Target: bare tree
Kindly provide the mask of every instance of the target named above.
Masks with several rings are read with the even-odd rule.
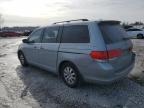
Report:
[[[0,14],[0,31],[2,28],[2,26],[4,22],[4,20],[2,16],[2,14]]]

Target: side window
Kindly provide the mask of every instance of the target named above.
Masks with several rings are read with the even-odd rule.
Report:
[[[43,37],[42,42],[43,43],[56,43],[57,38],[59,29],[59,27],[47,27],[49,28],[45,28]]]
[[[126,31],[141,31],[143,30],[137,29],[129,29]]]
[[[41,35],[43,30],[42,29],[38,29],[36,30],[32,33],[31,34],[29,38],[28,39],[30,42],[39,43],[41,42]]]
[[[74,25],[70,26],[65,26],[63,30],[63,33],[61,42],[64,43],[89,43],[90,41],[89,33],[88,28],[88,26],[86,25]]]
[[[131,31],[137,31],[137,29],[131,29]]]
[[[125,30],[128,31],[134,31],[131,29],[127,29],[129,30]]]
[[[135,29],[135,31],[143,31],[140,29]]]

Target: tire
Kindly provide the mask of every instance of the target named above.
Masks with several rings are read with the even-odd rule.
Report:
[[[22,66],[25,67],[29,66],[28,65],[28,63],[23,53],[21,52],[19,52],[18,55],[18,57]]]
[[[78,69],[71,63],[66,63],[62,65],[60,70],[62,79],[65,84],[69,87],[72,88],[76,88],[80,83],[80,75]]]
[[[138,34],[137,37],[139,39],[143,39],[144,38],[143,34]]]

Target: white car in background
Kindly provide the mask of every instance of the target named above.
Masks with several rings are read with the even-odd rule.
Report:
[[[135,37],[139,39],[143,39],[144,37],[144,29],[130,28],[131,29],[127,29],[126,31],[128,35],[129,38],[134,38]]]

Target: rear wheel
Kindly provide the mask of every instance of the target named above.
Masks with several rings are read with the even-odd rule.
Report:
[[[137,37],[139,39],[143,39],[144,38],[143,34],[138,34]]]
[[[27,60],[26,59],[23,53],[21,52],[19,52],[18,55],[21,65],[25,67],[28,66]]]
[[[77,87],[80,83],[80,76],[78,70],[73,64],[69,63],[64,63],[66,64],[63,64],[60,71],[61,71],[61,75],[62,79],[66,85],[72,88],[73,88]]]

